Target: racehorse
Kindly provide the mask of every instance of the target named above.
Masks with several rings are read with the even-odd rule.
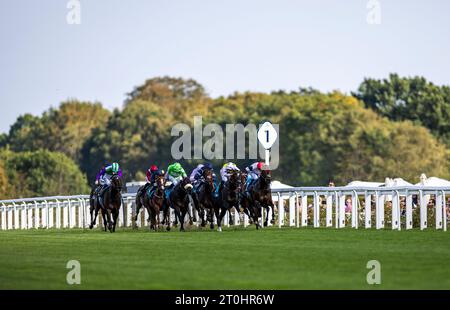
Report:
[[[271,187],[270,189],[271,179],[271,174],[270,170],[262,170],[260,176],[250,187],[250,188],[246,190],[250,193],[250,204],[256,207],[258,212],[258,217],[260,217],[262,207],[266,208],[266,213],[267,215],[270,207],[272,210],[272,218],[271,223],[273,224],[275,223],[274,216],[274,204],[272,200]],[[264,222],[264,226],[267,226],[268,222],[268,218],[267,216]]]
[[[100,206],[96,201],[97,190],[99,189],[99,186],[95,187],[93,187],[91,191],[89,200],[90,204],[90,210],[91,222],[89,226],[90,229],[94,229],[93,228],[96,223],[96,221],[100,208]],[[104,225],[104,230],[106,231],[107,229],[107,225],[106,216],[107,215],[102,212],[102,216]],[[93,217],[93,213],[95,210],[95,217]]]
[[[214,209],[217,220],[218,227],[218,231],[222,231],[221,224],[223,218],[227,211],[233,207],[235,207],[238,211],[239,205],[240,179],[240,172],[232,171],[227,181],[223,185],[219,192],[219,196],[214,198]],[[211,229],[215,228],[214,227],[213,223],[211,223]]]
[[[214,205],[213,199],[215,188],[213,177],[213,170],[207,169],[203,171],[202,179],[199,180],[199,183],[192,195],[193,200],[195,209],[198,211],[199,216],[201,219],[201,226],[204,227],[206,226],[206,220],[210,221],[210,223],[213,223],[213,219]],[[207,218],[205,221],[205,215],[207,209]]]
[[[101,213],[106,215],[107,223],[108,228],[110,232],[115,232],[118,217],[120,208],[122,204],[122,197],[121,193],[122,189],[122,182],[121,178],[117,175],[113,175],[111,179],[111,185],[96,197],[94,205],[96,210],[99,206],[103,212]],[[91,226],[95,225],[95,221],[92,221]],[[92,218],[92,211],[91,216]]]
[[[173,188],[169,195],[169,206],[174,209],[176,217],[181,224],[180,231],[185,231],[184,226],[184,220],[185,216],[189,211],[190,195],[193,187],[188,177],[185,177]],[[170,231],[170,211],[169,207],[166,207],[164,213],[164,220],[167,224],[167,230]]]
[[[137,228],[137,226],[136,224],[139,214],[141,208],[144,207],[144,197],[147,191],[147,190],[150,186],[150,184],[148,183],[144,185],[140,186],[136,194],[135,203],[136,206],[135,215],[133,219],[134,221],[135,228]],[[148,222],[150,219],[149,217]]]
[[[159,229],[160,221],[160,211],[162,210],[164,202],[165,179],[163,174],[155,176],[156,190],[150,198],[148,189],[144,194],[143,203],[149,214],[150,224],[150,229],[156,231]]]
[[[243,211],[248,217],[251,224],[252,222],[256,225],[256,229],[259,229],[260,226],[257,218],[261,216],[260,212],[260,209],[257,208],[252,204],[251,203],[249,195],[250,194],[246,192],[246,187],[247,173],[243,172],[241,174],[240,203],[241,208],[242,206]]]

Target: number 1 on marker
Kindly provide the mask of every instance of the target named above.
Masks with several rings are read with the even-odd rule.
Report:
[[[265,149],[265,165],[269,167],[270,157],[270,149],[276,140],[278,135],[275,129],[271,123],[269,122],[265,122],[260,128],[258,132],[258,139],[259,141]]]

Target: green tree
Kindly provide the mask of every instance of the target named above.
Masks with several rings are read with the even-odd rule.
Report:
[[[91,138],[85,144],[82,151],[83,158],[82,162],[83,164],[82,169],[87,172],[90,181],[92,180],[100,166],[105,162],[118,161],[123,168],[126,180],[134,179],[136,175],[139,171],[145,171],[152,164],[164,165],[170,157],[170,134],[171,126],[174,122],[172,116],[167,110],[152,102],[138,99],[127,104],[122,112],[116,110],[108,122],[106,128],[102,128],[95,131]]]
[[[3,161],[1,159],[0,161],[0,199],[4,199],[8,196],[9,190],[9,182],[7,174],[5,170]]]
[[[27,114],[18,118],[16,122],[12,125],[7,139],[10,146],[11,150],[18,152],[27,151],[35,151],[41,149],[45,149],[57,152],[61,152],[77,162],[80,160],[80,151],[84,143],[91,134],[93,129],[104,126],[109,118],[110,112],[102,107],[100,103],[96,103],[82,102],[74,100],[71,100],[61,103],[58,109],[52,108],[45,112],[42,117],[38,117]]]
[[[365,79],[354,94],[359,99],[363,101],[365,105],[383,116],[395,121],[410,120],[427,128],[435,135],[450,147],[450,86],[437,86],[422,77],[412,77],[410,78],[400,77],[396,74],[390,74],[388,79],[379,80],[375,79]]]
[[[7,150],[0,151],[0,160],[3,164],[9,183],[14,188],[13,191],[6,193],[7,198],[28,197],[54,195],[64,195],[83,194],[87,193],[89,189],[87,185],[86,179],[75,163],[69,158],[61,153],[52,152],[45,150],[41,150],[33,152],[23,152],[17,153]]]

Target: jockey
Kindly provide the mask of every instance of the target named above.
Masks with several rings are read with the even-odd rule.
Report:
[[[166,173],[165,178],[172,183],[172,187],[173,187],[179,183],[183,178],[187,177],[185,170],[183,168],[180,163],[177,162],[170,165],[169,166]]]
[[[154,172],[158,171],[159,170],[157,166],[156,165],[152,165],[146,172],[146,179],[147,183],[151,183],[150,184],[154,183]]]
[[[109,165],[104,168],[104,172],[100,174],[99,183],[100,181],[101,188],[99,192],[100,194],[104,190],[111,185],[111,180],[112,176],[117,175],[121,178],[122,178],[122,171],[118,163],[114,163]]]
[[[157,166],[156,165],[152,165],[146,172],[146,182],[147,182],[144,186],[141,193],[146,193],[144,192],[150,188],[148,187],[151,187],[155,181],[154,179],[155,175],[155,172],[159,170]]]
[[[109,163],[105,163],[97,174],[96,177],[95,181],[95,185],[100,185],[100,181],[101,175],[102,177],[105,173],[105,168],[110,165]]]
[[[165,175],[165,179],[168,181],[172,183],[167,187],[166,188],[166,198],[169,199],[169,196],[171,191],[183,178],[187,177],[185,170],[183,168],[180,163],[176,162],[169,166]]]
[[[246,172],[248,173],[246,183],[246,188],[248,189],[251,184],[258,179],[261,174],[264,164],[261,162],[256,162],[251,165],[245,168]]]
[[[226,165],[225,163],[220,171],[221,178],[223,183],[225,183],[228,179],[230,175],[233,171],[235,171],[239,172],[240,170],[234,163],[230,162],[226,163]]]
[[[207,162],[200,164],[194,169],[190,175],[190,180],[192,183],[196,183],[201,179],[203,178],[204,171],[209,170],[213,170],[213,167],[211,163]]]
[[[156,191],[157,186],[155,178],[158,176],[164,176],[164,171],[162,170],[156,169],[158,170],[154,170],[151,175],[150,182],[146,184],[147,188],[149,188],[149,197],[152,197],[154,192]],[[155,165],[154,167],[156,167]],[[147,185],[148,184],[148,187]]]

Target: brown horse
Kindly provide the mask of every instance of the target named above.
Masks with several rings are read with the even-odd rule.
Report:
[[[202,179],[198,181],[200,183],[196,186],[196,190],[192,194],[193,201],[195,209],[198,211],[199,216],[201,219],[201,226],[205,228],[207,221],[214,222],[212,217],[214,210],[214,206],[213,197],[215,189],[215,186],[213,178],[213,171],[209,169],[205,169],[203,172]],[[207,216],[205,221],[206,210],[207,212]]]
[[[104,190],[96,197],[94,205],[96,210],[98,208],[102,209],[102,214],[106,214],[107,224],[108,228],[110,232],[115,232],[118,217],[120,208],[122,204],[122,197],[121,193],[122,187],[122,183],[121,178],[117,175],[113,175],[111,179],[111,185]],[[92,226],[96,223],[93,220],[90,226]]]
[[[249,192],[250,200],[251,204],[257,208],[259,212],[258,213],[258,217],[260,217],[260,212],[263,207],[266,209],[266,213],[267,215],[270,207],[272,210],[272,218],[271,223],[273,224],[275,223],[274,216],[274,204],[272,200],[271,187],[270,189],[271,179],[271,174],[270,170],[262,170],[260,177],[253,183],[247,191]],[[267,216],[264,222],[264,226],[267,226],[268,222],[268,218]]]
[[[180,231],[185,231],[184,226],[184,220],[186,215],[189,211],[190,195],[193,187],[188,177],[185,177],[173,188],[169,195],[168,203],[170,207],[165,207],[164,217],[167,224],[167,229],[169,232],[171,223],[169,217],[170,212],[170,208],[174,209],[176,218],[181,224]]]
[[[239,210],[240,190],[240,172],[234,171],[230,175],[228,179],[223,185],[220,189],[219,196],[214,198],[214,208],[215,214],[217,219],[218,231],[222,231],[221,224],[222,226],[222,220],[228,210],[234,207]],[[211,224],[211,229],[213,229],[215,225]]]
[[[150,231],[152,228],[155,232],[159,229],[160,223],[160,211],[162,210],[164,201],[165,180],[163,173],[155,177],[156,190],[150,198],[149,191],[145,191],[143,201],[144,205],[147,210],[149,214],[150,224]]]

